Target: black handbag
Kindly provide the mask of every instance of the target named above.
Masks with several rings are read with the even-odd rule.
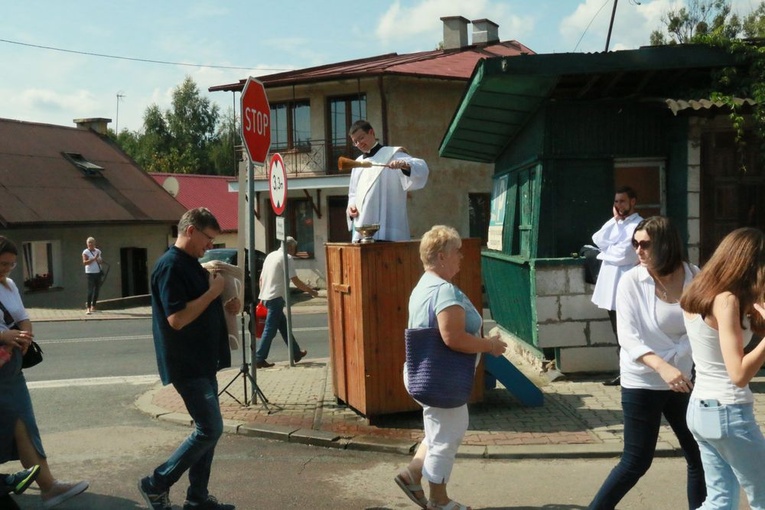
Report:
[[[38,364],[43,361],[43,351],[39,345],[33,339],[26,352],[23,356],[22,363],[22,368],[29,368],[34,366]]]
[[[26,352],[23,356],[22,363],[22,368],[30,368],[42,362],[43,358],[43,351],[37,343],[33,339]],[[20,329],[16,323],[16,321],[1,301],[0,303],[0,308],[3,312],[3,320],[8,328],[18,330]]]
[[[601,253],[600,250],[593,246],[589,245],[585,245],[580,249],[579,254],[580,257],[584,258],[584,279],[586,283],[592,284],[596,284],[602,262],[602,261],[596,257]]]

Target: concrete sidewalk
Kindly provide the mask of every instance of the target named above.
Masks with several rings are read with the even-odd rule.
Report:
[[[327,447],[396,452],[409,455],[423,437],[421,413],[405,413],[380,417],[371,425],[351,409],[337,404],[332,387],[332,374],[329,359],[306,359],[293,367],[282,361],[272,368],[257,370],[257,384],[269,402],[265,405],[260,399],[244,407],[244,378],[237,367],[220,372],[218,379],[221,390],[231,382],[227,392],[221,395],[220,401],[227,432]],[[485,458],[557,458],[618,456],[624,447],[619,388],[601,385],[606,378],[563,378],[550,382],[540,382],[546,404],[537,408],[522,407],[503,387],[487,391],[485,401],[470,406],[470,427],[458,455]],[[137,401],[139,408],[156,418],[190,426],[191,421],[180,398],[172,386],[163,387],[159,383]],[[29,309],[32,320],[102,320],[150,317],[150,307],[105,311],[86,316],[84,311]],[[668,426],[664,424],[659,436],[657,456],[681,455],[677,440]],[[293,313],[321,312],[327,309],[321,298],[296,304]],[[756,377],[750,386],[757,393],[765,391],[765,377]],[[765,402],[755,402],[755,412],[760,419],[765,419]],[[234,353],[234,363],[241,356]],[[248,402],[251,388],[248,381]]]

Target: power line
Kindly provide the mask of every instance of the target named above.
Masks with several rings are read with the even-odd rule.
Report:
[[[22,46],[74,54],[96,57],[155,64],[194,67],[204,67],[222,69],[249,70],[257,69],[254,67],[229,66],[206,64],[200,64],[136,58],[131,57],[112,55],[90,52],[73,50],[21,42],[4,39],[0,39],[0,42]],[[290,69],[280,68],[256,68],[265,71],[285,71]]]
[[[606,0],[597,11],[592,18],[584,30],[577,43],[575,47],[574,48],[573,52],[576,52],[577,49],[582,40],[592,24],[597,17],[605,6],[610,0]]]

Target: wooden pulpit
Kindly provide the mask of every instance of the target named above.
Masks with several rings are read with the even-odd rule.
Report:
[[[381,242],[365,244],[339,243],[325,243],[327,266],[327,280],[329,316],[329,335],[333,385],[336,398],[366,417],[415,410],[421,408],[405,391],[402,372],[405,359],[404,331],[407,327],[409,297],[424,271],[419,256],[419,241],[402,242]],[[469,298],[478,310],[482,310],[480,239],[469,238],[462,241],[463,258],[460,271],[453,281]],[[484,388],[484,372],[482,362],[476,371],[476,378],[471,402],[482,401]]]

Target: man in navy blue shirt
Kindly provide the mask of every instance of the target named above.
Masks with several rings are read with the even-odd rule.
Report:
[[[207,490],[215,446],[224,429],[219,405],[216,373],[219,369],[231,366],[224,312],[220,297],[224,287],[223,275],[207,272],[198,261],[208,248],[212,248],[214,237],[220,233],[220,225],[207,208],[197,208],[187,211],[179,221],[177,242],[157,261],[151,276],[153,334],[159,373],[163,384],[172,384],[183,400],[195,424],[195,430],[164,463],[155,469],[152,475],[142,478],[139,483],[139,490],[151,509],[170,510],[169,489],[188,469],[190,482],[183,510],[233,510],[235,506],[219,503]],[[238,313],[242,303],[233,298],[225,303],[226,312]]]

